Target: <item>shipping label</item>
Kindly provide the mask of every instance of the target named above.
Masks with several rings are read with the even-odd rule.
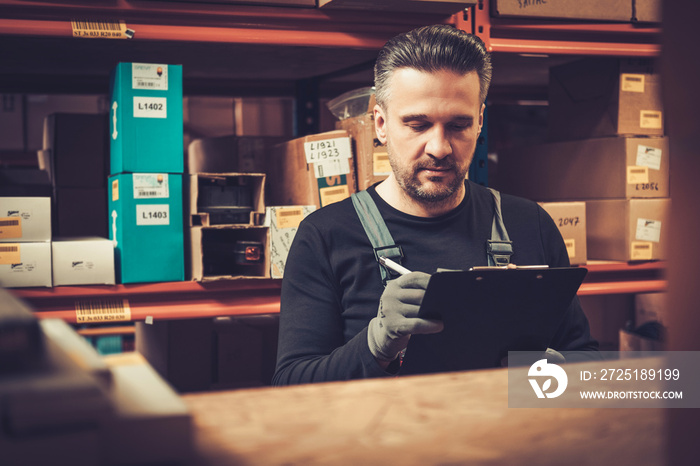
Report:
[[[276,209],[276,219],[277,229],[298,228],[301,221],[304,218],[303,209],[299,207],[295,208],[280,208]]]
[[[660,241],[661,227],[661,222],[657,220],[653,220],[641,218],[637,218],[637,226],[636,230],[635,239],[641,241],[658,242]]]
[[[156,64],[132,63],[132,89],[167,91],[168,89],[168,64]]]
[[[566,238],[568,239],[564,239],[564,241],[567,251],[567,253],[570,259],[574,258],[576,255],[576,248],[575,239],[573,238]]]
[[[660,170],[661,166],[661,162],[663,153],[662,149],[643,145],[639,144],[637,150],[636,165],[648,167],[655,170]]]
[[[12,217],[4,217],[0,218],[0,238],[4,239],[11,238],[22,238],[22,217],[18,216],[14,216]]]
[[[169,198],[169,191],[168,174],[139,174],[135,173],[133,176],[133,199],[140,199]]]
[[[644,93],[645,85],[645,75],[641,74],[623,73],[621,76],[621,91],[631,92]]]
[[[663,120],[661,111],[643,110],[640,113],[640,128],[651,129],[661,129]]]
[[[637,241],[632,241],[630,247],[630,260],[652,260],[653,254],[653,245],[651,242]]]
[[[649,183],[649,167],[645,166],[627,166],[627,183],[632,184]]]
[[[20,243],[0,243],[0,265],[8,265],[17,264],[21,263]]]
[[[391,174],[392,169],[389,160],[388,152],[386,150],[382,151],[375,151],[373,154],[373,174],[376,176],[383,176]]]

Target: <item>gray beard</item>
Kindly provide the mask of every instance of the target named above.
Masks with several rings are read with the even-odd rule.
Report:
[[[399,185],[410,198],[422,204],[436,208],[443,204],[447,204],[455,193],[463,186],[468,168],[462,172],[458,171],[456,166],[453,161],[445,162],[444,159],[433,164],[424,164],[414,167],[410,173],[401,170],[394,162],[395,158],[390,155],[389,159],[393,171]],[[438,190],[427,190],[417,178],[417,172],[422,168],[428,168],[429,166],[442,168],[449,167],[456,171],[457,175],[451,183]]]

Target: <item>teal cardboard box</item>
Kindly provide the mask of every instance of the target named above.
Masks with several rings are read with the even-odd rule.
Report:
[[[119,63],[112,73],[110,111],[110,174],[129,173],[183,173],[184,167],[183,138],[183,115],[182,66],[178,65],[133,63]]]
[[[119,283],[134,283],[184,280],[184,244],[182,175],[161,173],[129,173],[109,176],[109,238],[114,242],[116,278]]]

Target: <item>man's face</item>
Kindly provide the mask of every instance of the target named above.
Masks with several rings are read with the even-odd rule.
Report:
[[[479,100],[480,83],[476,72],[460,75],[446,70],[430,73],[410,68],[402,68],[395,71],[390,80],[390,93],[386,108],[374,107],[375,127],[379,141],[386,144],[395,181],[414,200],[424,203],[435,203],[445,201],[461,190],[472,159],[483,121],[483,106]]]

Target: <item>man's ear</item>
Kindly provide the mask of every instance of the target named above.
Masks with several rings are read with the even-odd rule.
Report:
[[[386,131],[386,126],[387,122],[386,115],[384,111],[379,105],[375,105],[373,111],[375,130],[377,138],[384,146],[387,142]]]
[[[481,130],[483,126],[484,122],[485,103],[483,104],[482,105],[480,111],[478,123],[478,132],[481,133]]]

